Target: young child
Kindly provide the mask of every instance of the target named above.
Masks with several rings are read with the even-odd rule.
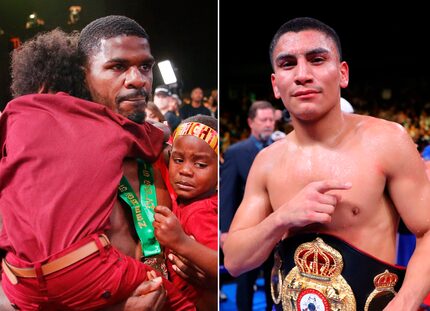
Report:
[[[105,234],[110,225],[109,217],[117,198],[118,185],[123,174],[123,162],[126,157],[138,157],[150,162],[155,161],[162,149],[163,133],[148,123],[138,124],[102,105],[69,95],[78,93],[78,86],[77,37],[58,30],[49,32],[41,34],[25,43],[13,53],[12,65],[13,91],[16,98],[8,103],[0,119],[0,146],[2,151],[0,165],[0,211],[3,219],[3,226],[0,238],[0,248],[8,253],[2,263],[2,286],[11,303],[21,310],[96,310],[119,302],[129,297],[142,282],[148,279],[148,272],[153,271],[150,267],[130,257],[124,255],[111,245]],[[168,294],[167,308],[182,309],[195,309],[166,279],[163,284]],[[26,70],[35,70],[39,78],[24,74]],[[27,89],[16,81],[32,80]]]
[[[179,276],[181,271],[175,266],[168,262],[169,275],[175,286],[179,288],[186,296],[196,304],[198,310],[217,310],[217,278],[218,266],[217,262],[218,238],[218,197],[217,193],[218,147],[217,120],[213,117],[202,115],[186,118],[178,127],[173,136],[173,142],[169,166],[170,181],[177,196],[177,205],[174,204],[173,212],[162,206],[156,206],[154,223],[155,235],[160,244],[166,247],[166,254],[170,257],[174,254],[185,258],[194,263],[205,274],[213,278],[214,282],[205,286],[195,287]]]

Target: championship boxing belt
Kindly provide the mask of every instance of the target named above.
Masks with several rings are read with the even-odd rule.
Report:
[[[388,264],[383,262],[360,251],[344,241],[331,235],[311,233],[291,237],[279,242],[275,250],[275,261],[272,273],[271,288],[276,310],[293,311],[375,311],[381,311],[392,299],[401,286],[406,270],[405,268]]]

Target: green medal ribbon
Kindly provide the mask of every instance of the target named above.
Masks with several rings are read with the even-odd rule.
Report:
[[[134,225],[142,245],[142,249],[144,257],[149,257],[161,253],[161,248],[159,243],[155,238],[153,225],[154,217],[154,209],[157,204],[156,191],[154,183],[153,172],[151,165],[138,158],[138,175],[140,186],[140,202],[138,199],[130,184],[125,176],[122,177],[118,188],[120,198],[131,208],[133,217]]]

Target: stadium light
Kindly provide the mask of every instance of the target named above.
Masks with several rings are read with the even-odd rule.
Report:
[[[167,84],[165,85],[176,83],[177,81],[176,74],[175,76],[174,70],[170,61],[169,60],[165,60],[158,63],[158,65],[164,84]]]

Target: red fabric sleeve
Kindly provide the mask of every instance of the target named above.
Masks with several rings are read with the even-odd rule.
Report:
[[[218,217],[217,200],[218,196],[213,196],[211,198],[193,203],[192,209],[188,209],[192,206],[184,207],[190,211],[185,213],[185,214],[181,220],[184,230],[188,235],[193,235],[198,242],[214,250],[218,250]]]

